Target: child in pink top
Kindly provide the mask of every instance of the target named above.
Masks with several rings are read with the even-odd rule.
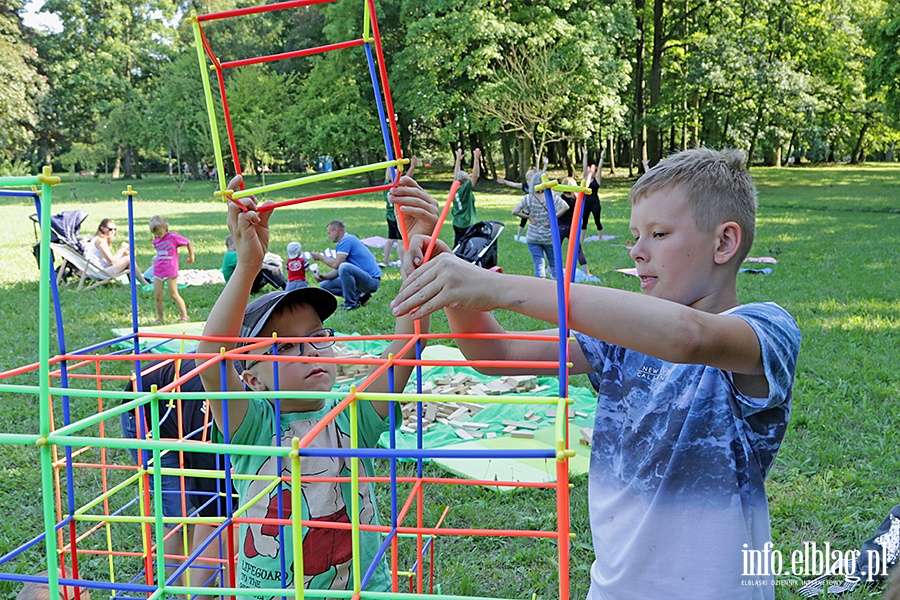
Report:
[[[164,283],[168,285],[169,294],[181,313],[180,320],[184,322],[188,321],[186,306],[178,291],[177,279],[179,270],[178,247],[187,246],[189,254],[187,262],[193,264],[195,256],[192,244],[187,238],[168,230],[168,223],[164,217],[155,216],[150,219],[150,229],[154,236],[153,243],[157,253],[154,260],[153,272],[155,300],[158,318],[153,324],[164,324],[163,289]]]

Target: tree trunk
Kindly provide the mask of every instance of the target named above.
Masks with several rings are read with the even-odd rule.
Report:
[[[789,141],[787,150],[785,155],[787,158],[789,165],[790,163],[790,158],[794,151],[794,145],[796,141],[797,133],[796,128],[792,130],[791,137]]]
[[[505,170],[505,174],[504,178],[510,181],[519,181],[518,166],[514,161],[514,154],[510,146],[510,138],[509,134],[501,134],[500,140]]]
[[[576,146],[567,139],[560,141],[560,144],[563,150],[563,159],[564,167],[568,177],[574,177],[574,170],[572,156],[572,151]]]
[[[762,128],[763,110],[763,105],[760,103],[757,113],[756,119],[754,123],[753,130],[750,141],[750,147],[748,151],[747,166],[751,166],[753,155],[759,132]]]
[[[486,143],[488,144],[484,144],[483,153],[484,160],[486,164],[487,169],[486,173],[490,175],[489,179],[496,180],[497,176],[497,173],[491,150],[491,143]]]
[[[891,141],[888,149],[886,157],[886,161],[891,163],[895,161],[895,147],[896,141]]]
[[[609,175],[616,175],[615,164],[614,141],[613,136],[610,134],[607,140],[607,156],[609,167]]]
[[[700,147],[700,137],[699,133],[700,129],[700,120],[699,109],[700,101],[699,92],[694,92],[691,103],[693,118],[693,123],[691,139],[691,147],[696,148]]]
[[[524,174],[534,164],[535,156],[534,158],[535,145],[532,139],[525,137],[524,139],[523,137],[522,152],[520,159],[521,170]]]
[[[637,33],[635,45],[634,96],[634,109],[632,125],[632,138],[634,142],[633,158],[639,157],[638,171],[643,174],[643,159],[647,159],[647,130],[645,122],[644,85],[645,56],[644,37],[644,22],[645,0],[635,0],[635,17]]]
[[[864,152],[864,139],[870,124],[868,120],[866,120],[863,125],[859,133],[851,158],[851,164],[857,164],[865,161]]]
[[[124,179],[133,179],[132,159],[132,155],[130,147],[126,146],[123,153],[124,175]]]
[[[654,0],[653,31],[653,43],[650,75],[648,82],[650,101],[648,110],[652,111],[659,106],[661,98],[662,64],[665,39],[663,18],[664,8],[664,0]],[[656,124],[647,129],[647,153],[651,167],[659,162],[662,157],[662,133]]]

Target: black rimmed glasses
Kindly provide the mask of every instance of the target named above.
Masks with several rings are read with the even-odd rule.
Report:
[[[308,342],[314,349],[323,350],[331,347],[335,344],[333,328],[323,328],[314,331],[304,336],[297,336],[308,338],[319,338],[315,341],[305,342],[289,342],[277,343],[274,348],[278,356],[299,356],[304,354],[305,346]],[[245,370],[248,370],[262,360],[257,359],[252,361],[245,366]],[[258,356],[267,356],[273,354],[273,349],[271,348]]]

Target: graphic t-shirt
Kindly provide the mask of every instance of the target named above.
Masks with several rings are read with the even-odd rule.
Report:
[[[453,219],[452,223],[454,227],[465,228],[470,226],[476,222],[477,218],[475,206],[475,199],[471,182],[470,180],[460,185],[454,197],[453,203],[451,211]]]
[[[283,537],[278,526],[242,523],[240,529],[237,583],[240,588],[293,588],[295,584],[292,526],[283,526]],[[351,473],[351,457],[301,456],[302,520],[351,523],[349,512],[354,491],[350,482],[313,481],[317,478],[349,477]],[[352,590],[352,532],[348,529],[303,527],[303,585],[308,589]],[[275,409],[268,400],[249,399],[248,413],[230,442],[234,444],[261,446],[290,446],[293,438],[301,439],[338,403],[330,399],[322,410],[282,415],[275,435]],[[234,473],[264,477],[251,480],[235,478],[234,483],[242,507],[271,484],[276,476],[291,476],[290,460],[282,458],[280,471],[277,457],[266,456],[232,455]],[[249,518],[292,518],[290,485],[284,482],[279,493],[277,485],[243,515]],[[308,448],[351,449],[349,408],[341,413],[318,434]],[[370,402],[359,402],[359,448],[373,448],[389,424],[377,414]],[[359,495],[360,524],[379,524],[376,511],[374,485],[361,484]],[[362,531],[360,535],[361,571],[366,572],[383,540],[379,533]],[[387,562],[383,556],[364,590],[371,591],[389,591],[391,584]],[[372,459],[359,459],[361,477],[375,476]],[[281,555],[283,551],[286,581],[282,582]],[[256,597],[269,598],[270,594]]]
[[[286,265],[287,265],[288,281],[306,281],[306,271],[310,264],[301,256],[296,257],[298,258],[288,259]]]
[[[156,255],[153,265],[153,273],[154,277],[159,278],[168,279],[177,277],[179,271],[178,248],[189,244],[189,240],[179,234],[169,231],[163,237],[159,238],[154,237],[153,244],[156,250]]]
[[[748,551],[762,551],[771,538],[768,506],[764,483],[787,427],[800,334],[796,321],[775,303],[753,303],[726,312],[747,321],[757,335],[769,390],[766,398],[747,397],[735,387],[732,373],[708,366],[671,363],[575,333],[576,339],[596,372],[588,375],[598,394],[590,464],[589,499],[591,526],[596,558],[591,568],[590,599],[643,600],[660,597],[669,600],[774,599],[774,580],[757,569],[745,574]]]

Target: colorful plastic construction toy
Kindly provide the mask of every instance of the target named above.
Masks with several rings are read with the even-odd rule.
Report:
[[[483,450],[437,449],[424,446],[420,432],[416,449],[397,448],[395,433],[398,427],[392,410],[389,441],[385,448],[360,448],[354,434],[344,449],[314,447],[318,428],[287,446],[259,447],[209,442],[209,434],[183,430],[181,417],[185,404],[211,398],[227,399],[235,394],[179,391],[179,386],[198,371],[182,373],[168,385],[145,392],[120,391],[131,378],[139,391],[148,361],[181,361],[192,357],[213,359],[198,368],[220,368],[269,340],[213,356],[149,352],[153,347],[171,339],[187,340],[192,336],[145,333],[137,327],[137,293],[132,281],[132,333],[73,351],[67,350],[64,323],[49,247],[52,185],[59,181],[48,172],[36,177],[0,178],[0,188],[41,187],[41,191],[0,191],[0,195],[34,197],[41,221],[38,362],[0,374],[0,403],[11,397],[36,399],[41,412],[38,432],[0,432],[0,444],[21,446],[25,452],[38,448],[42,478],[40,498],[44,530],[0,559],[0,580],[49,584],[50,597],[81,600],[85,591],[114,598],[160,598],[176,594],[239,597],[417,598],[434,590],[433,571],[426,575],[424,564],[442,536],[529,537],[548,540],[548,552],[556,552],[559,599],[569,598],[569,505],[567,400],[567,301],[580,219],[574,219],[565,272],[557,226],[552,218],[556,257],[560,324],[558,363],[515,363],[508,367],[558,368],[560,388],[552,395],[527,399],[556,409],[553,448],[533,450]],[[424,477],[422,461],[443,456],[476,461],[497,458],[537,458],[556,462],[556,482],[532,485],[555,495],[556,525],[552,530],[468,529],[443,527],[446,512],[434,523],[425,522],[423,509],[432,485],[521,486],[515,481],[479,481]],[[324,174],[319,178],[400,166],[399,144],[372,0],[365,1],[365,32],[362,39],[283,55],[219,63],[200,27],[206,21],[301,7],[324,0],[300,0],[193,17],[201,69],[208,84],[204,49],[217,73],[235,169],[240,172],[224,89],[223,69],[340,48],[363,46],[369,64],[388,160],[364,167]],[[349,523],[303,520],[300,508],[301,485],[317,478],[301,471],[301,457],[350,458],[350,473],[339,482],[355,487],[370,480],[390,513],[383,526],[360,526],[357,504],[349,507]],[[294,564],[281,564],[282,586],[274,590],[235,587],[236,558],[234,530],[243,523],[266,528],[294,548]],[[318,590],[290,585],[294,573],[304,573],[303,531],[349,529],[353,536],[351,586],[346,590]],[[422,334],[418,331],[405,342],[417,348],[416,360],[337,359],[342,362],[374,365],[374,371],[347,392],[336,391],[323,395],[340,401],[321,424],[347,409],[354,432],[359,403],[381,400],[416,403],[419,424],[423,418],[422,404],[448,401],[448,396],[422,394],[421,368],[417,370],[417,393],[368,393],[365,386],[375,376],[401,363],[418,366],[480,366],[472,361],[449,362],[421,358]],[[233,456],[253,454],[291,463],[291,468],[274,477],[259,477],[261,499],[271,490],[290,490],[290,506],[280,505],[264,517],[247,517],[248,507],[233,504]],[[363,528],[383,535],[379,556],[390,557],[392,593],[366,591],[372,568],[360,559],[359,534]],[[216,481],[207,503],[226,499],[222,516],[202,516],[200,507],[190,511],[183,492],[186,477]],[[164,477],[179,480],[183,517],[163,517]],[[219,454],[222,468],[202,471],[190,468],[184,457],[191,452]],[[222,151],[217,138],[212,94],[205,86],[221,188],[225,188]],[[384,190],[386,185],[276,203],[273,207]],[[117,425],[122,415],[133,411],[138,419],[137,439],[121,436]],[[359,474],[359,458],[374,458],[388,475],[369,479]],[[406,572],[400,571],[400,546],[413,545],[416,564]],[[178,420],[178,435],[163,438],[160,427],[170,411]],[[308,178],[236,193],[234,199],[313,180]],[[416,476],[398,477],[397,464],[401,459],[417,463]],[[515,396],[468,397],[479,403],[517,403]],[[182,537],[182,553],[163,553],[166,538]],[[189,525],[208,527],[206,538],[188,540]],[[57,352],[51,351],[50,310],[56,315]],[[133,189],[127,196],[130,239],[133,248]],[[35,382],[29,386],[6,383],[15,376],[30,376]],[[112,449],[138,451],[138,464]],[[546,180],[542,187],[551,206],[550,188],[566,189]],[[178,456],[177,467],[162,465],[164,456]],[[281,397],[302,397],[309,393],[280,391]],[[569,190],[579,192],[576,210],[580,210],[584,186]],[[429,339],[453,339],[452,335],[428,334]],[[400,495],[401,484],[411,489],[405,498]],[[379,58],[376,70],[371,47]],[[452,189],[441,222],[448,212]]]

